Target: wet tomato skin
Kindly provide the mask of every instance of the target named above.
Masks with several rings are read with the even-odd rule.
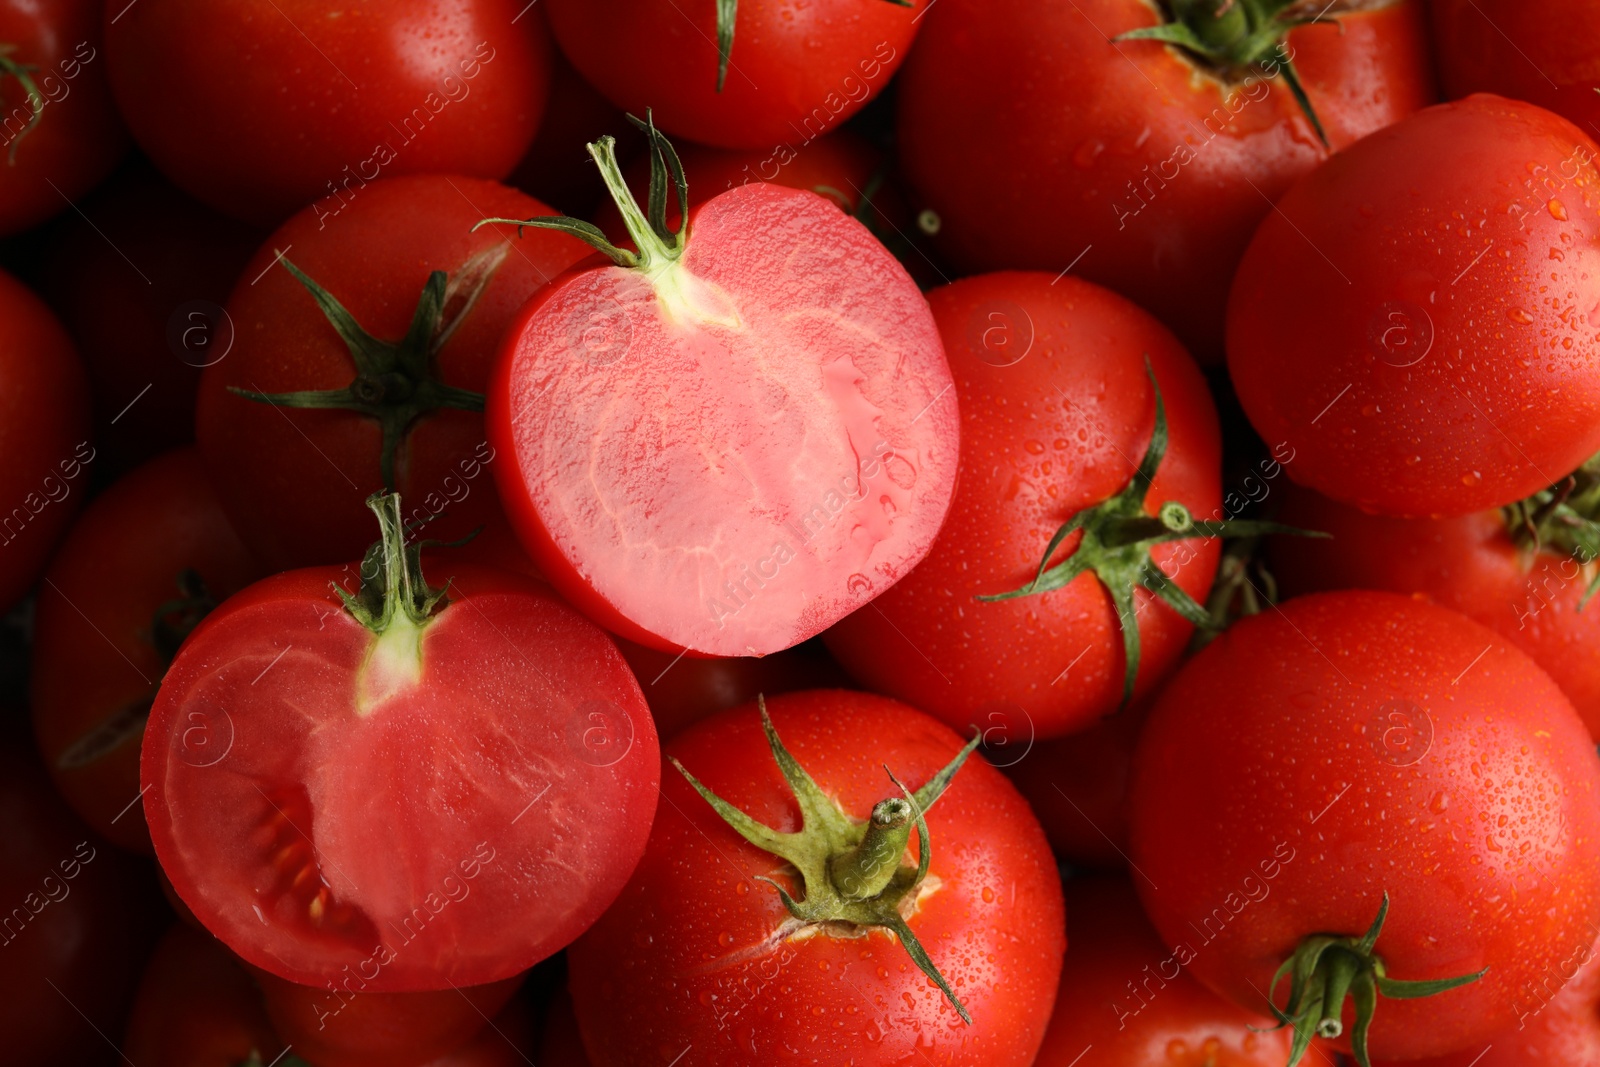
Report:
[[[1600,79],[1600,10],[1584,0],[1432,0],[1430,5],[1435,48],[1442,87],[1448,99],[1483,91],[1531,102],[1562,115],[1589,133],[1600,125],[1600,95],[1594,91]]]
[[[923,894],[908,923],[974,1018],[969,1028],[893,938],[876,929],[861,936],[774,936],[789,917],[773,889],[754,875],[784,878],[781,861],[743,841],[674,770],[663,783],[663,801],[647,854],[617,904],[569,952],[572,997],[585,1044],[596,1067],[667,1061],[692,1043],[701,1063],[721,1065],[782,1061],[784,1048],[803,1047],[820,1062],[895,1065],[921,1053],[942,1065],[981,1064],[991,1067],[1031,1063],[1042,1037],[1065,943],[1059,879],[1045,840],[1025,803],[999,772],[973,756],[927,815],[937,889]],[[821,690],[781,695],[766,701],[776,730],[804,769],[848,813],[864,812],[894,792],[883,765],[912,790],[947,763],[962,746],[959,736],[926,715],[886,698],[848,691]],[[667,749],[715,793],[780,832],[799,828],[799,809],[776,767],[753,705],[711,716],[677,736]]]
[[[609,639],[529,578],[462,564],[449,570],[451,601],[424,628],[418,680],[361,674],[374,640],[345,610],[331,586],[353,586],[357,566],[292,571],[254,584],[218,608],[191,636],[163,683],[146,732],[140,766],[155,851],[178,894],[203,923],[252,965],[309,986],[357,976],[373,992],[410,992],[489,983],[515,975],[569,942],[610,903],[642,850],[653,813],[659,772],[656,736],[637,684]]]

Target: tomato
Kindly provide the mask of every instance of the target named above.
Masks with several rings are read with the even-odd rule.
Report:
[[[985,738],[990,759],[1006,773],[1029,803],[1043,827],[1058,860],[1076,867],[1105,870],[1123,870],[1127,862],[1127,793],[1132,755],[1146,712],[1143,699],[1069,737],[1044,742],[1024,736],[1003,736],[993,728],[1005,724],[1005,716],[991,711]]]
[[[1027,0],[943,0],[930,8],[898,95],[901,160],[908,178],[941,222],[936,244],[964,272],[1017,268],[1071,273],[1111,287],[1159,316],[1206,363],[1220,362],[1227,285],[1255,227],[1285,188],[1328,156],[1284,75],[1285,64],[1271,55],[1207,61],[1155,40],[1113,40],[1122,34],[1160,23],[1159,6],[1142,0],[1077,0],[1070,4],[1042,4]],[[1337,25],[1301,26],[1288,32],[1286,48],[1329,144],[1337,150],[1433,100],[1422,4],[1415,0],[1387,5],[1368,4],[1336,16]],[[1205,11],[1207,4],[1178,0],[1160,9]],[[1222,5],[1237,20],[1259,5],[1242,4]],[[1290,22],[1308,9],[1291,9]]]
[[[114,485],[90,505],[52,561],[36,601],[30,697],[35,733],[47,768],[70,805],[104,836],[123,847],[149,852],[149,838],[139,806],[139,739],[163,673],[187,633],[214,605],[264,573],[228,523],[195,451],[184,448],[150,462]]]
[[[1600,646],[1600,607],[1581,607],[1594,571],[1571,553],[1552,546],[1534,552],[1514,541],[1506,515],[1495,509],[1448,519],[1399,519],[1369,515],[1302,489],[1289,494],[1280,516],[1288,523],[1329,532],[1331,540],[1288,538],[1272,545],[1273,571],[1286,595],[1351,587],[1423,594],[1437,603],[1467,615],[1523,650],[1550,675],[1572,702],[1595,739],[1600,742],[1600,659],[1590,651]]]
[[[84,369],[67,334],[41,300],[7,273],[0,271],[0,386],[0,494],[0,611],[21,599],[38,576],[57,541],[65,531],[86,493],[87,468],[97,455],[89,439],[89,408]]]
[[[1132,886],[1123,878],[1072,879],[1066,885],[1071,951],[1065,958],[1056,1006],[1035,1067],[1142,1067],[1157,1063],[1173,1067],[1282,1067],[1291,1049],[1287,1031],[1271,1029],[1273,1021],[1220,999],[1185,972],[1179,958],[1160,939],[1143,914]]]
[[[1593,136],[1600,134],[1600,49],[1600,9],[1584,0],[1431,0],[1432,25],[1443,90],[1452,98],[1476,92],[1490,92],[1534,103],[1566,117]]]
[[[4,1062],[32,1067],[84,1067],[113,1062],[116,1056],[101,1034],[118,1032],[148,944],[145,933],[154,921],[139,870],[87,828],[55,797],[43,773],[9,745],[0,747],[0,897],[0,950],[6,963],[0,970],[0,1033],[4,1033]]]
[[[893,700],[845,690],[781,695],[765,703],[771,722],[749,704],[705,720],[674,738],[666,750],[682,774],[669,773],[647,853],[615,906],[569,950],[572,998],[585,1045],[597,1067],[669,1062],[692,1045],[697,1065],[778,1063],[799,1049],[810,1062],[870,1065],[921,1062],[999,1066],[1031,1063],[1044,1031],[1064,944],[1061,887],[1043,835],[1024,802],[998,771],[966,756],[960,738],[933,719]],[[802,877],[727,823],[685,778],[692,773],[701,788],[756,821],[752,833],[800,834],[777,843],[801,864]],[[924,881],[909,866],[906,812],[926,809],[943,781],[949,785],[916,836],[933,846]],[[829,908],[853,885],[866,895],[857,910]],[[828,924],[819,910],[880,920]],[[878,820],[899,805],[898,839]],[[903,800],[895,781],[920,791],[916,804]],[[874,830],[848,820],[872,812]],[[950,999],[958,999],[972,1023],[966,1026]],[[782,774],[774,756],[799,763]],[[917,944],[928,962],[912,962]],[[884,896],[870,895],[886,879]]]
[[[1082,729],[1118,708],[1136,667],[1133,693],[1145,694],[1176,665],[1192,625],[1166,606],[1150,606],[1154,593],[1128,575],[1114,598],[1097,574],[1083,574],[1061,589],[996,603],[976,599],[1017,589],[1035,575],[1058,526],[1130,486],[1154,435],[1155,409],[1150,373],[1163,389],[1169,444],[1138,514],[1155,515],[1167,500],[1181,501],[1196,516],[1210,516],[1221,504],[1219,432],[1205,382],[1178,342],[1154,319],[1117,295],[1078,279],[1005,272],[960,280],[929,295],[951,365],[960,413],[962,475],[948,521],[928,556],[906,578],[828,632],[825,641],[847,671],[871,688],[924,708],[957,727],[1003,728],[1011,739],[1055,737]],[[1147,557],[1193,599],[1204,600],[1219,556],[1214,540],[1188,541],[1150,546]],[[1141,653],[1133,659],[1120,632],[1119,598],[1124,598]],[[1075,552],[1082,538],[1074,533],[1051,558]]]
[[[560,1067],[542,1060],[535,1061],[531,1057],[535,1049],[535,1033],[526,1008],[514,1000],[482,1028],[476,1037],[464,1045],[429,1061],[424,1067],[524,1067],[536,1061],[540,1067]]]
[[[624,186],[608,138],[591,146],[640,253],[620,250],[574,220],[535,220],[582,233],[614,261],[575,270],[530,300],[508,333],[489,401],[490,442],[506,459],[493,468],[508,516],[541,573],[576,607],[624,638],[676,653],[761,655],[798,645],[892,584],[926,552],[946,513],[955,477],[958,427],[948,368],[926,300],[902,268],[861,224],[818,195],[756,182],[708,199],[676,232],[667,228],[659,199],[649,221]],[[656,133],[653,158],[665,190],[669,147]]]
[[[0,236],[18,232],[65,210],[109,174],[128,146],[128,137],[116,110],[107,79],[100,23],[102,5],[95,0],[58,0],[44,5],[31,0],[0,0]]]
[[[1263,1012],[1270,994],[1305,1027],[1349,1046],[1355,1010],[1320,1003],[1329,973],[1341,972],[1362,1014],[1370,1014],[1374,977],[1381,997],[1370,1025],[1371,1055],[1402,1060],[1477,1047],[1517,1021],[1520,1003],[1593,942],[1600,918],[1600,764],[1583,725],[1560,690],[1528,657],[1481,625],[1424,601],[1373,591],[1305,596],[1236,623],[1189,662],[1157,698],[1136,753],[1130,800],[1130,860],[1151,921],[1197,979],[1244,1007]],[[1287,1005],[1274,974],[1288,961],[1317,966],[1298,1003]],[[1417,1000],[1410,983],[1468,981]]]
[[[447,517],[428,525],[426,537],[453,542],[498,514],[488,468],[497,460],[478,413],[497,347],[520,305],[544,283],[583,255],[582,245],[555,233],[537,233],[513,245],[506,230],[471,228],[488,214],[540,214],[543,204],[498,184],[444,175],[374,181],[350,201],[331,198],[303,211],[277,231],[245,269],[227,307],[237,337],[231,354],[205,369],[196,419],[198,443],[230,517],[250,547],[278,568],[339,562],[359,557],[372,535],[365,497],[380,488],[396,488],[409,502],[412,520],[443,511]],[[312,294],[279,259],[290,262],[348,310],[343,336]]]
[[[85,217],[72,216],[70,227],[53,240],[41,288],[74,339],[88,371],[95,417],[94,436],[103,468],[122,474],[160,453],[193,442],[195,400],[202,367],[228,356],[236,333],[223,308],[233,284],[265,234],[198,204],[140,161],[126,167],[81,206]]]
[[[1407,517],[1460,515],[1509,503],[1547,487],[1600,450],[1600,299],[1591,276],[1600,264],[1600,147],[1571,123],[1531,105],[1481,95],[1425,110],[1345,150],[1289,189],[1256,234],[1238,272],[1229,303],[1229,369],[1245,411],[1263,439],[1291,439],[1298,455],[1288,472],[1295,481],[1364,510]]]
[[[255,1053],[260,1064],[274,1063],[285,1050],[285,1042],[277,1037],[263,1006],[260,992],[250,975],[224,947],[210,935],[180,923],[168,929],[141,978],[122,1050],[131,1064],[159,1064],[163,1067],[239,1067]]]
[[[267,1013],[277,1030],[303,1058],[321,1067],[393,1067],[400,1064],[425,1064],[470,1042],[515,995],[524,977],[519,975],[486,985],[430,991],[387,993],[364,991],[359,975],[319,986],[299,985],[261,971],[258,975]]]
[[[221,211],[268,226],[321,197],[357,198],[378,178],[438,172],[499,180],[511,171],[534,137],[549,90],[549,41],[541,19],[518,17],[524,6],[516,0],[411,0],[336,8],[311,0],[143,0],[118,12],[117,4],[106,4],[106,43],[112,88],[141,148],[177,185]]]
[[[718,0],[625,0],[600,6],[587,0],[548,0],[547,9],[556,40],[577,70],[620,108],[640,116],[652,108],[659,126],[669,133],[705,144],[731,148],[800,148],[843,123],[888,83],[910,48],[923,11],[933,6],[920,0],[817,0],[813,2],[747,3],[722,18]],[[731,49],[719,47],[719,26],[731,33]]]
[[[360,590],[348,592],[355,568],[298,570],[260,582],[225,602],[191,635],[166,675],[145,733],[142,762],[146,814],[157,855],[181,898],[207,927],[252,965],[304,986],[360,981],[373,993],[425,991],[500,982],[561,948],[591,923],[619,891],[643,850],[655,804],[659,771],[656,736],[638,686],[609,639],[529,578],[463,565],[452,570],[447,591],[427,585],[401,530],[402,503],[391,496],[373,499],[385,538],[362,565]]]
[[[1525,991],[1527,997],[1519,1003],[1520,1018],[1516,1027],[1495,1036],[1484,1048],[1470,1047],[1465,1051],[1444,1057],[1405,1061],[1406,1067],[1567,1067],[1600,1067],[1600,953],[1597,945],[1563,962],[1555,976],[1548,977],[1536,988]],[[1374,1067],[1400,1067],[1396,1064],[1378,1064]],[[1558,980],[1570,978],[1563,987]]]

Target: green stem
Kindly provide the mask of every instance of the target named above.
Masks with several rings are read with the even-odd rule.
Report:
[[[421,571],[421,550],[434,542],[409,540],[402,517],[400,495],[392,493],[377,493],[368,498],[367,505],[377,517],[380,527],[380,539],[370,546],[360,566],[360,583],[356,592],[352,593],[336,585],[335,590],[352,616],[375,635],[381,636],[398,622],[414,628],[424,626],[433,615],[447,604],[444,588],[435,589],[429,586]]]
[[[8,165],[14,166],[18,147],[23,139],[39,125],[47,102],[32,78],[32,72],[38,68],[31,65],[19,63],[9,57],[16,49],[16,45],[0,43],[0,78],[8,76],[13,78],[22,86],[32,113],[28,123],[11,139],[7,156]]]
[[[847,900],[864,900],[876,896],[888,886],[896,872],[907,847],[913,822],[914,809],[909,801],[897,797],[883,800],[873,808],[863,840],[854,850],[835,856],[830,862],[830,874],[834,885]]]

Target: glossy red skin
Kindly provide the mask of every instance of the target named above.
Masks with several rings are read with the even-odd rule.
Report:
[[[308,0],[143,0],[125,12],[106,4],[106,37],[112,88],[140,146],[171,179],[202,201],[239,218],[270,227],[315,200],[346,189],[358,191],[374,178],[443,172],[497,180],[510,172],[533,139],[548,97],[550,43],[540,19],[515,19],[522,5],[513,0],[407,0],[342,8]]]
[[[174,1067],[237,1067],[256,1052],[264,1065],[283,1052],[286,1043],[277,1037],[263,1006],[261,994],[254,980],[225,947],[209,934],[179,923],[168,929],[141,978],[122,1049],[129,1062]]]
[[[1127,797],[1133,750],[1146,713],[1145,700],[1098,721],[1071,736],[1051,741],[1036,741],[1030,746],[1027,737],[1007,737],[1005,748],[994,748],[995,734],[987,736],[989,758],[999,765],[1030,804],[1043,827],[1057,859],[1076,868],[1118,871],[1127,868]]]
[[[699,280],[721,314],[737,314],[742,328],[702,323],[692,331],[668,321],[650,281],[629,268],[583,265],[535,296],[509,330],[487,403],[490,442],[508,458],[493,469],[506,512],[537,567],[566,599],[614,634],[677,654],[764,655],[807,640],[898,579],[923,556],[945,517],[954,483],[959,431],[948,367],[927,302],[904,270],[865,227],[816,194],[753,182],[725,192],[695,209],[681,269]]]
[[[97,837],[54,795],[43,772],[9,744],[0,752],[0,896],[6,910],[0,914],[0,950],[6,963],[0,970],[0,1033],[5,1034],[5,1063],[33,1067],[82,1067],[120,1062],[100,1032],[118,1033],[156,920],[146,901],[145,872]]]
[[[19,232],[65,210],[109,174],[128,146],[128,137],[112,98],[100,25],[102,4],[94,0],[56,0],[44,5],[31,0],[0,0],[0,44],[17,46],[8,59],[37,68],[30,73],[45,103],[38,125],[19,140],[16,136],[34,114],[27,93],[14,77],[0,77],[0,237]],[[14,162],[7,157],[15,146]]]
[[[507,253],[485,291],[437,356],[438,372],[443,383],[482,393],[503,335],[521,306],[540,286],[586,254],[582,243],[553,231],[531,230],[519,241],[510,227],[471,228],[485,217],[525,218],[552,213],[546,205],[497,183],[447,176],[421,176],[375,182],[346,204],[332,199],[302,211],[270,237],[242,273],[227,308],[238,334],[233,351],[202,376],[196,419],[197,440],[230,517],[256,553],[280,569],[359,559],[375,532],[365,498],[382,487],[380,432],[378,421],[352,411],[283,409],[231,394],[230,387],[276,392],[343,388],[356,374],[349,352],[308,292],[285,268],[272,264],[279,250],[292,246],[291,261],[343,303],[369,334],[389,342],[405,336],[424,285],[433,269],[454,273],[472,257],[506,243]],[[485,466],[496,462],[478,413],[442,408],[415,423],[396,455],[396,486],[411,516],[442,510],[449,514],[428,526],[428,537],[452,542],[494,518],[499,511]]]
[[[900,158],[907,177],[942,221],[936,244],[964,272],[1022,268],[1073,274],[1109,286],[1156,314],[1185,341],[1202,363],[1220,363],[1227,284],[1256,226],[1282,191],[1328,156],[1289,90],[1273,78],[1231,90],[1161,43],[1107,40],[1157,21],[1156,5],[1141,0],[1077,0],[1072,4],[1040,4],[1027,0],[941,0],[928,14],[898,94]],[[1423,5],[1404,0],[1392,7],[1338,16],[1339,25],[1297,28],[1288,38],[1296,68],[1335,150],[1433,101]]]
[[[1285,595],[1350,588],[1378,589],[1404,594],[1419,593],[1490,628],[1529,655],[1562,688],[1597,741],[1600,736],[1600,610],[1578,607],[1595,574],[1566,554],[1549,550],[1528,554],[1511,542],[1501,512],[1492,510],[1449,519],[1399,519],[1368,515],[1297,487],[1286,494],[1280,521],[1329,533],[1332,539],[1276,538],[1271,546],[1272,571]]]
[[[1449,99],[1484,91],[1531,102],[1568,118],[1592,136],[1600,137],[1600,47],[1600,10],[1584,0],[1431,0],[1432,29],[1442,88]]]
[[[607,637],[557,601],[540,583],[506,572],[457,565],[449,574],[452,601],[424,631],[422,680],[356,717],[357,672],[372,646],[371,635],[345,612],[332,587],[354,578],[353,566],[293,571],[255,584],[222,605],[190,637],[163,682],[145,736],[141,767],[146,813],[157,855],[183,901],[244,960],[282,978],[308,985],[364,981],[371,992],[413,992],[492,983],[519,973],[576,937],[613,900],[643,850],[658,791],[657,739],[639,688]],[[620,726],[601,738],[586,705],[593,699],[626,716],[632,743],[615,758],[603,745],[620,737]],[[310,919],[320,868],[327,890],[322,933]],[[292,693],[305,718],[296,722],[281,694]],[[269,666],[276,676],[268,687],[253,684]],[[424,905],[428,914],[416,924],[401,925]]]
[[[939,878],[937,892],[924,891],[908,923],[974,1019],[970,1028],[888,934],[772,938],[790,915],[760,875],[786,879],[782,862],[742,840],[676,772],[666,772],[661,810],[645,857],[617,904],[569,950],[570,987],[585,1045],[596,1067],[668,1062],[692,1043],[697,1065],[777,1063],[799,1054],[810,1062],[868,1067],[909,1062],[996,1067],[1030,1064],[1042,1037],[1065,943],[1059,880],[1045,840],[1025,803],[999,772],[973,756],[926,817],[933,845],[929,879]],[[827,690],[783,695],[766,701],[775,727],[799,763],[846,812],[862,814],[894,791],[883,766],[914,790],[954,757],[962,740],[942,725],[903,704],[867,694]],[[776,767],[753,705],[712,716],[674,739],[667,750],[720,797],[780,832],[800,829],[799,809]]]
[[[1373,1057],[1407,1059],[1481,1046],[1517,1020],[1529,989],[1592,943],[1600,919],[1600,771],[1589,734],[1558,687],[1524,654],[1475,622],[1424,601],[1385,593],[1345,592],[1298,598],[1237,623],[1187,664],[1157,699],[1136,754],[1131,799],[1131,859],[1148,913],[1165,940],[1192,947],[1194,976],[1242,1006],[1261,1011],[1275,969],[1306,936],[1323,933],[1359,935],[1370,926],[1386,891],[1391,905],[1375,950],[1394,979],[1429,980],[1489,971],[1471,984],[1420,1000],[1380,999],[1369,1038]],[[1411,723],[1431,722],[1431,743],[1391,718],[1396,700]],[[1354,1023],[1346,1004],[1345,1034]]]
[[[1531,105],[1482,95],[1425,110],[1350,147],[1292,187],[1259,229],[1240,267],[1229,302],[1229,370],[1245,412],[1265,440],[1290,439],[1297,451],[1289,477],[1362,510],[1408,517],[1460,515],[1518,500],[1558,480],[1600,449],[1600,309],[1592,278],[1600,266],[1600,147],[1570,122]],[[1395,195],[1398,173],[1408,195]]]
[[[716,0],[679,0],[668,5],[651,0],[627,0],[601,5],[585,0],[549,0],[547,11],[557,42],[572,64],[619,108],[639,116],[652,109],[655,123],[667,133],[708,145],[731,148],[767,148],[786,143],[796,147],[838,127],[886,85],[910,49],[926,0],[911,0],[907,7],[875,0],[797,0],[745,5],[739,9],[724,91],[717,93]]]
[[[257,973],[265,1008],[277,1033],[283,1036],[300,1056],[319,1067],[422,1067],[470,1042],[516,993],[524,978],[520,974],[492,984],[422,992],[374,993],[339,986],[337,991],[287,982],[263,971]]]
[[[1220,998],[1186,974],[1144,916],[1132,886],[1124,877],[1075,878],[1066,883],[1068,910],[1073,919],[1068,932],[1072,950],[1065,958],[1054,1012],[1035,1067],[1145,1067],[1281,1067],[1288,1059],[1291,1039],[1287,1030],[1272,1030],[1276,1020],[1244,1010]],[[1323,1058],[1314,1052],[1310,1058],[1319,1063]]]
[[[0,273],[0,422],[0,534],[0,605],[7,609],[26,594],[87,494],[88,466],[97,455],[90,441],[89,404],[84,369],[67,334],[43,302],[10,274]]]
[[[131,709],[147,709],[167,665],[151,634],[152,623],[162,606],[183,597],[178,578],[185,569],[197,571],[210,594],[220,601],[265,573],[230,526],[193,448],[170,452],[117,482],[90,505],[53,558],[37,596],[30,676],[30,706],[41,755],[57,786],[77,812],[102,835],[122,847],[149,853],[151,848],[138,798],[141,723],[114,724]],[[92,758],[88,752],[71,753],[100,728],[121,739]]]
[[[226,357],[231,331],[220,313],[241,270],[266,233],[215,212],[177,189],[141,160],[122,169],[80,207],[87,218],[72,217],[69,228],[51,243],[42,289],[73,338],[88,370],[95,417],[94,436],[103,466],[121,474],[162,453],[193,441],[195,401],[203,363]]]
[[[1076,511],[1097,505],[1128,485],[1154,426],[1154,399],[1145,368],[1146,354],[1162,387],[1169,424],[1169,449],[1145,502],[1151,515],[1167,500],[1178,499],[1198,517],[1209,517],[1221,504],[1219,430],[1205,382],[1179,343],[1164,327],[1126,300],[1090,283],[1038,273],[1004,272],[961,280],[929,294],[955,378],[962,423],[962,476],[946,525],[926,559],[895,587],[830,630],[824,640],[843,666],[868,687],[929,710],[960,730],[1002,728],[1010,741],[1058,737],[1086,728],[1121,704],[1124,673],[1123,640],[1113,604],[1097,578],[1086,573],[1061,590],[989,604],[973,598],[1018,589],[1032,579],[1051,536]],[[1146,693],[1175,666],[1193,629],[1170,609],[1137,591],[1142,649],[1136,694]],[[1160,545],[1152,556],[1194,599],[1205,600],[1220,552],[1215,540]],[[994,366],[1005,343],[1025,344],[1013,309],[1019,306],[1032,324],[1032,347],[1013,365]],[[1079,543],[1076,533],[1063,543],[1060,559]]]
[[[1404,1061],[1407,1067],[1592,1067],[1600,1066],[1600,953],[1592,949],[1564,963],[1558,972],[1547,979],[1525,1005],[1528,1014],[1519,1025],[1496,1036],[1484,1049],[1473,1047],[1456,1054],[1435,1058]],[[1396,1063],[1375,1063],[1373,1067],[1401,1067]],[[1555,989],[1561,978],[1571,975],[1571,980]]]

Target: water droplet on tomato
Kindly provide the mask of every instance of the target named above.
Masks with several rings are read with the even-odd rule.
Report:
[[[1072,158],[1075,165],[1083,169],[1088,169],[1103,152],[1106,144],[1097,139],[1090,139],[1081,143],[1074,152]]]
[[[1428,804],[1429,810],[1437,814],[1442,813],[1448,808],[1450,801],[1449,794],[1442,792],[1438,792],[1433,795]]]
[[[1548,210],[1552,217],[1559,221],[1568,221],[1568,216],[1567,210],[1562,202],[1558,199],[1551,199],[1547,205]]]
[[[1508,317],[1514,322],[1520,325],[1529,325],[1534,321],[1531,315],[1521,308],[1513,308],[1508,311]]]

